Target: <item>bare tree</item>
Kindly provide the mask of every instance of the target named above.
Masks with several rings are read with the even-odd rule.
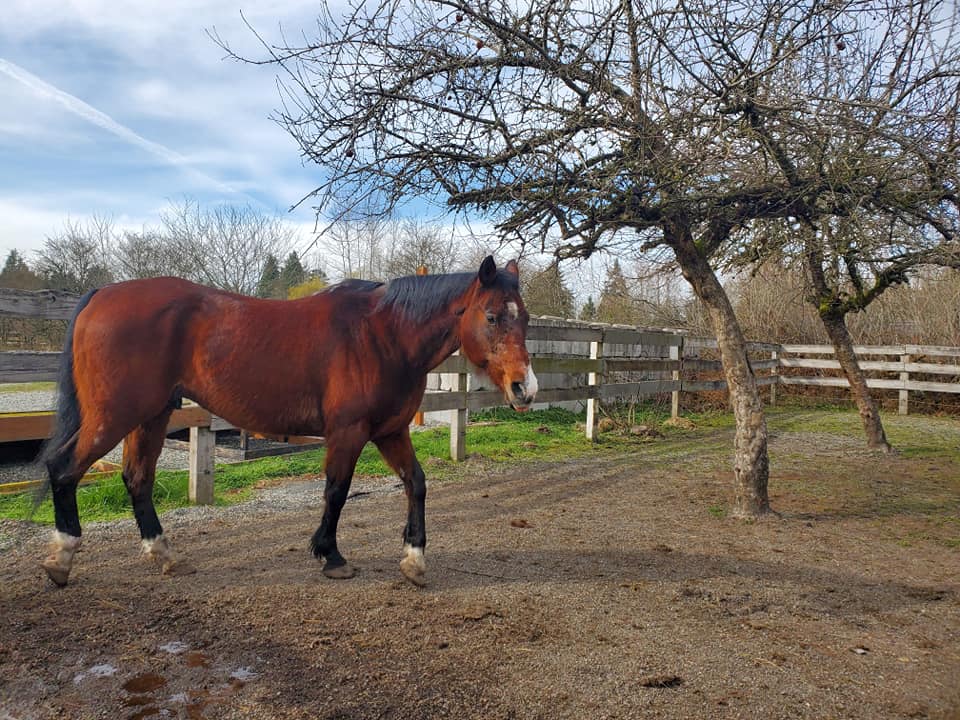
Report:
[[[113,275],[110,269],[110,257],[114,231],[112,221],[106,217],[95,216],[85,222],[68,220],[61,232],[47,237],[42,249],[38,251],[35,269],[43,278],[48,287],[78,293],[113,282]]]
[[[386,278],[383,247],[389,223],[379,218],[362,219],[342,218],[330,226],[318,239],[318,245],[322,248],[324,257],[336,276],[340,278],[360,278],[372,280],[382,280]]]
[[[804,269],[810,302],[815,306],[859,407],[869,447],[890,450],[878,411],[856,357],[845,318],[863,311],[889,288],[907,281],[912,272],[930,263],[960,265],[958,186],[960,182],[960,32],[955,5],[931,0],[918,0],[908,3],[848,2],[831,6],[840,9],[819,34],[806,34],[803,45],[787,44],[778,50],[787,59],[761,76],[751,76],[720,100],[725,112],[749,127],[757,156],[763,163],[754,169],[780,184],[793,199],[788,219],[757,223],[731,235],[733,255],[741,265],[783,254]]]
[[[460,260],[458,242],[450,232],[445,233],[436,225],[413,219],[406,219],[392,224],[385,237],[386,255],[385,269],[388,276],[392,277],[415,274],[419,267],[426,267],[430,273],[449,273],[456,269]]]
[[[248,206],[241,207],[226,205],[203,209],[197,201],[186,199],[175,204],[162,213],[161,220],[169,262],[178,274],[201,283],[244,294],[255,294],[267,256],[285,256],[293,247],[297,231],[276,217],[264,214]]]
[[[141,231],[124,231],[121,237],[114,244],[112,255],[116,275],[123,279],[133,279],[155,277],[167,275],[175,275],[182,271],[175,262],[177,255],[176,251],[162,232],[155,228],[144,227]]]

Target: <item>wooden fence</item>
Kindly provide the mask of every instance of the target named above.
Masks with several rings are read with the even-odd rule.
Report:
[[[627,402],[670,393],[672,415],[679,414],[680,394],[727,390],[720,361],[704,356],[716,353],[716,340],[686,336],[680,332],[646,330],[625,326],[588,324],[554,318],[532,319],[528,335],[533,367],[541,382],[537,404],[580,402],[587,406],[586,435],[593,439],[600,400]],[[907,413],[909,391],[960,393],[960,365],[921,361],[936,357],[960,359],[960,348],[905,345],[855,348],[863,357],[898,355],[898,361],[862,360],[863,370],[897,374],[897,378],[870,378],[869,387],[900,390],[900,413]],[[777,385],[846,386],[845,377],[822,377],[822,371],[839,370],[838,362],[821,356],[833,353],[831,346],[748,343],[752,364],[759,385],[769,387],[770,401],[775,402]],[[440,388],[426,393],[420,410],[426,413],[449,412],[451,454],[453,460],[463,460],[466,451],[465,434],[468,411],[503,405],[501,391],[470,387],[470,367],[464,358],[454,355],[432,371],[443,381],[429,384]],[[213,502],[214,427],[219,420],[200,408],[187,406],[170,420],[172,429],[190,428],[190,499],[197,503]],[[71,313],[77,298],[48,290],[35,293],[0,289],[0,315],[65,320]],[[17,351],[0,353],[0,383],[10,383],[55,380],[60,353]],[[48,437],[52,420],[51,413],[0,415],[0,441]],[[948,382],[911,380],[910,373],[952,377]],[[814,370],[815,375],[797,375],[797,368]]]

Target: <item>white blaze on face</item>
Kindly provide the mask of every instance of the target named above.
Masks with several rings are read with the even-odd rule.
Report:
[[[514,302],[507,302],[506,306],[508,313],[511,319],[518,319],[519,310],[518,305]]]
[[[538,388],[538,381],[532,369],[532,365],[528,365],[527,368],[524,383],[526,395],[531,398],[536,395]]]

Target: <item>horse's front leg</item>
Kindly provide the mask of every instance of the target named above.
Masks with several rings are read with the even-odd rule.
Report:
[[[325,498],[325,507],[320,526],[314,534],[311,541],[311,550],[318,559],[323,558],[325,562],[323,572],[328,577],[335,579],[346,579],[354,576],[355,570],[340,553],[337,546],[336,535],[340,515],[348,495],[353,474],[360,452],[366,442],[367,435],[358,431],[353,433],[341,433],[327,439],[328,447],[325,464],[326,481],[324,494]]]
[[[383,457],[403,481],[408,503],[408,516],[403,535],[404,545],[404,556],[400,564],[401,572],[409,581],[418,586],[425,586],[425,569],[424,550],[426,545],[425,514],[426,480],[423,470],[415,456],[408,429],[404,428],[401,432],[375,441]]]

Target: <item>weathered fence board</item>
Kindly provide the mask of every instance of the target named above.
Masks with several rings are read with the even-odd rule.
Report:
[[[76,295],[60,291],[50,290],[29,291],[0,288],[0,316],[6,315],[15,317],[34,318],[53,320],[67,320],[72,317],[73,311],[79,299]]]

